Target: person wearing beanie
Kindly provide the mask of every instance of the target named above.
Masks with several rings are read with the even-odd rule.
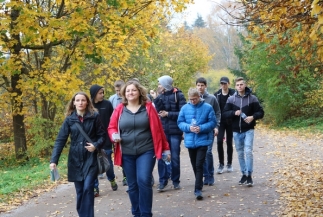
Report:
[[[113,112],[113,107],[111,102],[107,100],[104,99],[104,89],[103,87],[96,84],[90,87],[90,92],[91,98],[93,105],[98,111],[99,112],[101,121],[105,130],[108,128],[110,122],[110,118]],[[106,173],[107,178],[110,182],[112,190],[115,191],[119,188],[116,182],[115,177],[114,169],[111,156],[112,154],[112,144],[111,140],[107,137],[102,147],[105,151],[108,157],[110,164],[111,165],[109,169]],[[97,178],[95,181],[94,192],[94,196],[97,197],[99,196],[99,182]]]
[[[166,163],[162,160],[158,160],[159,186],[157,190],[160,192],[164,191],[168,183],[169,175],[171,173],[171,180],[172,180],[174,189],[180,189],[180,147],[182,139],[183,132],[179,128],[177,124],[177,119],[181,108],[186,104],[186,100],[184,95],[181,90],[173,86],[173,79],[167,75],[158,78],[158,96],[153,95],[154,101],[155,106],[161,120],[165,134],[169,144],[171,153],[171,172],[167,168]]]

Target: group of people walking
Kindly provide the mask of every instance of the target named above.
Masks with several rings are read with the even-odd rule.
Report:
[[[152,203],[153,199],[152,174],[157,159],[159,177],[158,192],[164,191],[170,179],[174,189],[180,189],[180,155],[182,139],[188,151],[195,177],[194,194],[197,200],[203,199],[202,190],[204,185],[214,185],[214,166],[212,148],[216,135],[219,164],[217,171],[220,175],[225,169],[229,172],[233,171],[232,162],[233,149],[232,138],[234,138],[242,176],[239,183],[252,186],[253,158],[252,152],[255,121],[263,117],[264,112],[257,98],[251,92],[243,78],[239,78],[235,80],[236,91],[229,88],[230,81],[226,76],[220,79],[221,89],[213,95],[207,92],[207,80],[201,77],[196,80],[196,87],[188,89],[188,102],[180,89],[173,86],[173,79],[166,75],[159,78],[157,90],[148,92],[135,78],[125,83],[120,81],[115,83],[116,94],[108,100],[104,100],[104,87],[94,84],[90,89],[91,98],[84,92],[77,92],[69,102],[66,111],[66,117],[56,139],[50,163],[50,168],[55,169],[64,146],[70,135],[71,141],[68,162],[68,181],[74,182],[77,195],[77,212],[80,217],[94,217],[94,197],[99,195],[96,153],[98,149],[103,148],[107,153],[111,166],[106,175],[111,184],[112,190],[116,191],[118,187],[115,177],[111,155],[114,151],[114,165],[121,166],[124,173],[123,181],[129,186],[127,190],[131,204],[131,211],[133,216],[137,217],[152,216]],[[75,125],[78,122],[93,142],[87,141]],[[223,143],[225,139],[227,144],[227,165],[224,164],[224,152]]]

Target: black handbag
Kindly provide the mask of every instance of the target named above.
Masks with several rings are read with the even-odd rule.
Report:
[[[104,149],[98,149],[97,154],[98,170],[98,174],[100,174],[104,173],[108,171],[110,167],[110,163],[109,162],[108,157]],[[75,123],[77,127],[81,133],[85,138],[87,141],[93,144],[93,142],[92,141],[84,131],[80,125],[80,124],[76,122],[77,123]]]

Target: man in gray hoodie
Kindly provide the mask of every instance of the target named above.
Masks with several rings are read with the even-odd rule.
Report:
[[[207,82],[205,78],[201,77],[196,80],[196,87],[200,94],[200,97],[205,100],[204,101],[212,106],[215,114],[216,116],[217,124],[215,129],[214,130],[214,136],[217,136],[218,132],[218,129],[220,125],[221,115],[220,107],[218,102],[215,96],[207,92]],[[214,185],[214,163],[212,151],[213,145],[213,141],[212,144],[208,146],[208,151],[207,149],[206,158],[203,167],[204,173],[203,171],[204,180],[203,184],[206,185],[210,185],[210,186]]]

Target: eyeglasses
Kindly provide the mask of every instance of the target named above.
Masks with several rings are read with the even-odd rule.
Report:
[[[220,84],[222,85],[226,85],[228,83],[221,82]]]
[[[189,98],[190,101],[196,101],[200,98],[198,97],[194,98]]]

